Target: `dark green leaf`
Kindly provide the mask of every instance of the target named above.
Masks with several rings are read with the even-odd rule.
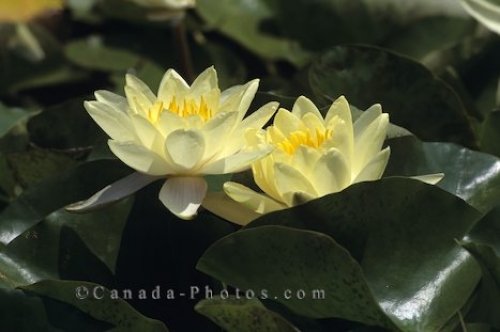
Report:
[[[29,28],[39,43],[44,52],[44,58],[40,61],[34,61],[18,53],[11,45],[16,43],[16,36],[12,29],[6,28],[6,36],[0,36],[4,40],[2,43],[2,52],[0,52],[0,65],[2,69],[0,73],[0,94],[5,94],[8,92],[13,92],[32,87],[37,87],[42,84],[47,85],[56,84],[64,82],[72,81],[81,77],[79,73],[74,73],[67,65],[62,56],[60,46],[57,40],[47,31],[39,25],[31,24]]]
[[[360,267],[347,251],[325,234],[277,226],[264,226],[234,233],[218,241],[206,251],[197,264],[198,269],[224,282],[239,288],[253,290],[257,296],[278,301],[297,313],[309,317],[320,318],[337,317],[374,325],[389,327],[394,327],[376,302],[364,278]],[[303,290],[305,298],[298,299],[296,293]],[[290,300],[286,298],[288,289],[291,293]]]
[[[473,32],[476,25],[472,20],[462,17],[440,16],[423,18],[402,29],[395,29],[392,33],[384,42],[384,46],[418,60],[422,60],[430,53],[447,48],[459,43]]]
[[[44,306],[43,302],[40,298],[26,295],[22,291],[0,288],[0,329],[3,331],[30,332],[34,331],[47,332],[56,332],[61,330],[59,330],[50,325]]]
[[[19,108],[11,108],[4,105],[0,102],[0,137],[2,137],[9,132],[12,128],[26,120],[37,113],[29,112]]]
[[[61,226],[65,225],[74,231],[88,247],[91,252],[98,257],[108,267],[110,271],[114,272],[117,257],[119,252],[121,240],[121,236],[127,220],[132,204],[131,200],[124,200],[107,207],[90,213],[82,214],[75,214],[69,213],[63,210],[56,211],[47,217],[48,222],[57,224]]]
[[[85,110],[83,106],[84,98],[76,98],[48,108],[36,116],[30,119],[28,123],[28,129],[32,141],[39,147],[48,148],[65,149],[69,152],[77,152],[80,150],[75,148],[84,148],[84,152],[88,150],[96,141],[103,140],[105,136],[102,131],[95,123]]]
[[[39,222],[49,214],[67,205],[87,198],[110,183],[130,173],[129,169],[119,162],[114,160],[103,160],[85,163],[63,173],[44,180],[29,188],[3,211],[0,215],[0,242],[7,244],[21,234]],[[98,177],[94,176],[99,173]]]
[[[494,111],[487,114],[482,126],[480,141],[480,145],[482,150],[488,153],[490,153],[500,158],[500,147],[498,143],[500,139],[500,111]]]
[[[443,140],[461,143],[468,146],[476,144],[474,136],[465,114],[465,110],[458,96],[442,81],[436,77],[423,66],[409,59],[381,49],[365,46],[338,46],[325,53],[320,59],[314,62],[310,70],[310,83],[316,96],[330,101],[344,94],[349,102],[361,109],[365,109],[375,103],[380,103],[384,111],[390,114],[392,123],[405,127],[418,136],[425,140]]]
[[[387,141],[391,147],[391,156],[385,172],[385,176],[411,176],[435,173],[444,173],[444,178],[439,182],[438,186],[463,199],[475,208],[484,213],[490,210],[497,205],[500,194],[500,159],[484,153],[478,152],[450,143],[424,143],[413,137],[403,137]]]
[[[0,250],[0,270],[4,274],[0,278],[0,285],[11,287],[29,284],[44,279],[53,279],[60,278],[92,281],[108,285],[111,281],[120,247],[121,237],[131,206],[131,200],[125,200],[105,209],[84,215],[76,215],[61,211],[57,211],[48,216],[45,220],[30,229]]]
[[[483,244],[472,242],[468,242],[469,240],[466,242],[462,242],[463,246],[479,261],[483,269],[483,279],[481,283],[481,287],[478,294],[479,298],[472,314],[475,321],[478,321],[488,323],[495,327],[500,329],[500,316],[498,315],[500,311],[500,255],[490,246]]]
[[[380,305],[400,329],[407,331],[423,330],[428,331],[438,330],[463,306],[473,291],[480,277],[480,268],[471,256],[456,244],[455,239],[461,239],[481,215],[460,199],[437,187],[407,178],[387,178],[379,181],[356,184],[337,194],[332,194],[297,207],[266,215],[251,223],[250,227],[273,224],[314,230],[328,234],[347,249],[360,263],[371,290]]]
[[[259,300],[255,299],[242,299],[230,298],[228,299],[214,298],[200,301],[195,307],[196,311],[209,318],[226,331],[231,332],[297,332],[298,330],[292,325],[279,315],[269,310],[263,306]]]
[[[35,149],[24,152],[11,154],[7,157],[10,168],[15,178],[23,187],[27,187],[47,177],[56,175],[75,165],[76,163],[73,159],[63,154],[40,149]]]
[[[198,0],[196,8],[198,12],[208,24],[212,28],[218,29],[223,33],[234,39],[250,50],[263,57],[270,59],[286,59],[298,65],[302,64],[307,60],[308,56],[298,45],[296,42],[275,36],[270,33],[262,32],[262,25],[265,20],[271,18],[273,14],[265,0]]]
[[[81,40],[74,41],[66,45],[64,51],[67,58],[74,63],[80,66],[88,69],[108,71],[125,71],[134,66],[139,61],[140,57],[128,51],[119,49],[104,45],[103,41],[99,37],[96,36]]]
[[[54,281],[46,280],[30,285],[22,287],[23,290],[27,291],[73,305],[80,310],[96,319],[113,324],[115,327],[114,331],[128,331],[163,332],[168,331],[164,324],[159,321],[148,318],[133,309],[128,303],[121,299],[114,299],[111,292],[100,285],[78,281]]]
[[[234,231],[236,227],[213,216],[205,211],[200,211],[199,215],[193,220],[188,222],[180,220],[170,213],[157,198],[162,182],[158,181],[143,189],[135,195],[135,202],[122,235],[121,247],[116,266],[116,276],[122,285],[128,285],[132,288],[154,289],[159,284],[164,295],[170,288],[177,294],[182,293],[189,295],[193,288],[198,287],[200,292],[192,298],[178,296],[173,299],[167,299],[163,296],[161,301],[155,300],[142,300],[130,301],[135,306],[155,317],[163,317],[169,328],[175,331],[220,331],[215,324],[211,324],[208,320],[194,311],[194,305],[203,298],[206,285],[216,293],[221,286],[211,278],[195,269],[196,262],[206,249],[218,239]]]

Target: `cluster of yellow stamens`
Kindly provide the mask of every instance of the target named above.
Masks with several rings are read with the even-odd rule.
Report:
[[[207,121],[212,118],[212,112],[208,105],[202,96],[199,103],[192,99],[184,99],[179,103],[174,96],[167,107],[164,107],[165,103],[161,101],[156,101],[149,110],[148,115],[150,121],[154,123],[157,122],[162,112],[165,110],[169,111],[178,115],[181,117],[187,117],[196,115],[200,117],[203,121]]]
[[[331,138],[332,134],[332,130],[323,130],[316,128],[314,132],[309,129],[297,131],[292,132],[286,139],[276,144],[278,148],[291,155],[301,146],[308,146],[314,148],[318,148],[327,140]]]

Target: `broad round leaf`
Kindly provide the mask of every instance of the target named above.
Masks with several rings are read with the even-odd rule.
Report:
[[[458,96],[442,81],[420,64],[391,52],[369,46],[337,46],[322,55],[312,66],[309,74],[310,84],[316,96],[330,101],[335,99],[341,95],[345,95],[349,102],[361,109],[366,109],[373,104],[380,103],[384,111],[390,114],[391,122],[404,127],[425,140],[442,140],[455,142],[470,146],[474,144],[474,137],[463,106]]]
[[[436,330],[442,327],[466,302],[472,293],[480,277],[480,268],[473,258],[456,243],[456,239],[461,239],[480,217],[479,213],[462,200],[437,187],[407,178],[387,178],[379,181],[356,184],[339,193],[330,195],[293,208],[268,214],[250,223],[248,227],[260,227],[264,225],[281,225],[319,231],[331,236],[351,253],[361,265],[368,284],[377,301],[391,319],[404,331],[427,330]],[[238,271],[233,264],[232,269]]]

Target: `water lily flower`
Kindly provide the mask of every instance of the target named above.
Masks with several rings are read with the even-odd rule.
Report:
[[[219,90],[216,71],[212,66],[200,74],[190,87],[174,69],[168,70],[162,80],[156,96],[147,85],[133,75],[126,75],[125,97],[106,91],[95,92],[96,101],[85,101],[85,107],[90,115],[111,138],[108,143],[111,150],[119,159],[139,173],[116,183],[114,191],[112,187],[106,188],[87,201],[71,206],[71,210],[87,209],[95,205],[124,196],[159,178],[167,178],[159,193],[159,199],[173,213],[182,219],[190,219],[194,217],[207,192],[207,184],[202,175],[233,173],[250,168],[251,163],[270,153],[274,147],[264,142],[247,147],[244,137],[247,131],[257,131],[275,114],[278,104],[274,102],[268,103],[244,119],[245,114],[258,88],[258,80],[253,80],[245,84],[232,87],[222,92]]]
[[[336,193],[355,183],[380,179],[386,167],[390,154],[390,147],[382,149],[389,123],[389,115],[382,112],[380,104],[374,105],[364,112],[357,120],[353,122],[349,105],[345,98],[341,97],[334,101],[324,118],[312,101],[302,95],[296,101],[291,112],[282,108],[276,114],[273,125],[268,127],[264,133],[256,131],[247,133],[252,145],[259,145],[267,143],[277,147],[270,155],[253,163],[252,170],[255,182],[262,191],[262,194],[235,182],[225,182],[224,187],[225,194],[252,212],[250,217],[233,213],[220,213],[238,223],[244,224],[259,215],[293,206],[332,193]],[[209,208],[216,214],[223,209],[210,204]],[[431,182],[439,180],[443,175],[439,175],[424,179]],[[237,220],[242,216],[246,221]]]

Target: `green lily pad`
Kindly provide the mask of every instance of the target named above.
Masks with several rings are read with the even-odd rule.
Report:
[[[475,151],[450,143],[428,143],[419,141],[416,137],[408,136],[389,140],[388,143],[391,147],[391,156],[384,176],[411,176],[436,173],[444,173],[444,178],[436,185],[465,200],[472,206],[483,213],[487,212],[497,205],[500,194],[500,160],[491,155]]]
[[[331,236],[349,251],[360,264],[370,288],[378,303],[402,331],[438,330],[468,301],[480,277],[480,268],[473,258],[456,243],[456,239],[461,239],[480,217],[479,213],[462,200],[439,188],[406,178],[387,178],[379,181],[356,184],[339,193],[326,196],[296,207],[268,214],[251,223],[246,227],[260,227],[264,225],[281,225],[322,232]],[[232,265],[234,273],[240,269]],[[214,264],[225,266],[214,259]]]
[[[278,314],[269,310],[257,299],[232,298],[220,298],[206,299],[201,301],[195,306],[195,310],[207,317],[228,332],[252,332],[256,331],[267,332],[297,332],[298,330]]]
[[[35,143],[38,147],[47,148],[54,148],[60,150],[66,150],[66,152],[72,152],[77,155],[89,151],[93,144],[99,141],[105,140],[105,135],[84,109],[83,104],[84,98],[77,98],[65,101],[57,105],[46,108],[44,111],[31,118],[27,126],[30,136],[31,142]]]
[[[71,167],[76,165],[76,161],[64,154],[41,149],[34,149],[28,151],[9,154],[7,158],[9,167],[13,173],[14,178],[18,181],[21,186],[27,187],[47,177],[55,175],[60,173]]]
[[[119,49],[104,45],[103,41],[98,36],[94,36],[83,40],[72,41],[66,45],[64,51],[67,58],[74,63],[80,66],[88,69],[108,71],[125,71],[138,63],[141,57],[126,50]]]
[[[96,284],[78,281],[58,281],[46,280],[30,285],[22,287],[23,290],[42,296],[54,299],[71,305],[94,318],[101,321],[107,322],[115,326],[113,330],[126,332],[127,331],[164,332],[169,331],[162,322],[148,318],[144,316],[135,310],[125,301],[119,298],[114,299],[111,292],[103,287]]]
[[[311,86],[316,96],[323,99],[326,105],[341,95],[345,95],[349,102],[361,109],[365,109],[376,103],[380,103],[384,111],[390,114],[392,123],[406,128],[424,140],[449,141],[460,143],[467,146],[475,145],[475,138],[467,118],[464,107],[458,96],[443,81],[436,77],[422,65],[410,59],[382,49],[366,46],[337,46],[325,53],[316,61],[312,64],[309,77]]]
[[[483,271],[483,276],[478,295],[479,297],[471,314],[472,318],[476,321],[488,323],[496,328],[500,329],[500,318],[497,313],[500,312],[500,257],[491,246],[479,243],[466,241],[462,242],[462,245],[478,260],[482,267]]]
[[[210,28],[218,29],[223,33],[234,39],[248,49],[265,58],[276,60],[277,59],[286,59],[298,65],[304,64],[308,57],[308,54],[300,48],[297,42],[262,31],[262,25],[265,20],[272,18],[273,13],[267,1],[263,0],[199,0],[196,5],[196,9],[200,15],[207,23]]]
[[[18,236],[42,220],[51,213],[67,205],[87,198],[110,183],[130,173],[130,169],[119,162],[115,160],[99,160],[97,161],[85,163],[67,171],[49,178],[47,178],[26,190],[4,210],[0,214],[0,242],[6,244],[10,242]],[[94,176],[99,173],[99,177]]]
[[[17,125],[22,123],[33,116],[37,114],[34,112],[30,112],[20,108],[14,108],[8,107],[0,103],[0,137],[2,137],[8,133],[11,129]]]
[[[218,241],[206,251],[197,264],[198,269],[226,283],[239,288],[252,291],[261,298],[271,299],[283,304],[298,314],[314,318],[338,317],[373,325],[394,328],[393,324],[385,315],[376,302],[363,276],[361,268],[348,252],[331,238],[324,234],[279,226],[263,226],[234,233]]]

